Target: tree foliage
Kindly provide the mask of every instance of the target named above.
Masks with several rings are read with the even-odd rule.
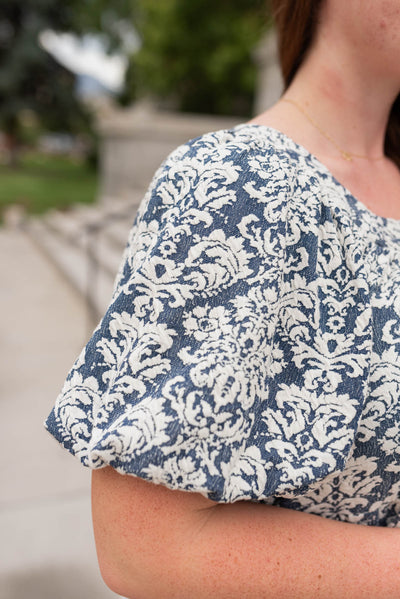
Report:
[[[141,40],[141,48],[131,59],[127,74],[125,90],[120,99],[126,103],[142,95],[157,97],[162,103],[184,111],[223,114],[247,115],[251,113],[256,77],[256,70],[252,54],[255,46],[266,28],[267,16],[267,0],[132,0],[13,0],[0,0],[0,127],[8,136],[10,145],[17,144],[19,132],[19,116],[24,109],[34,112],[41,125],[49,129],[80,131],[90,128],[91,117],[75,95],[74,76],[54,60],[39,44],[39,33],[46,29],[79,33],[102,32],[109,50],[117,49],[121,41],[121,31],[127,22],[132,22]]]
[[[224,114],[247,115],[251,113],[256,79],[256,68],[253,57],[254,49],[266,29],[268,20],[267,2],[262,0],[155,0],[132,0],[131,5],[135,11],[135,24],[142,42],[140,51],[133,57],[128,75],[134,93],[141,95],[153,94],[183,111]]]
[[[58,31],[70,31],[80,33],[99,30],[103,25],[108,28],[109,40],[115,40],[117,36],[113,29],[117,21],[116,15],[126,16],[126,4],[120,0],[114,0],[114,6],[120,13],[110,12],[104,0],[0,0],[0,127],[7,135],[11,156],[18,148],[20,133],[20,114],[27,109],[34,113],[41,125],[48,129],[76,132],[90,130],[91,118],[87,109],[77,98],[75,92],[75,77],[52,58],[39,44],[39,34],[46,29]]]

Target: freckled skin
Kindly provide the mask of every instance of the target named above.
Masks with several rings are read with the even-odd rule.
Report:
[[[170,490],[129,476],[122,476],[111,469],[93,471],[93,519],[98,556],[103,577],[114,592],[132,599],[400,599],[400,539],[396,530],[343,523],[304,513],[248,502],[218,505],[197,494]]]
[[[375,68],[381,77],[386,70],[388,74],[400,76],[400,4],[398,0],[336,0],[332,2],[327,2],[325,8],[329,17],[329,26],[335,28],[338,39],[343,38],[351,39],[353,51],[362,56],[365,64],[370,64],[371,68]],[[394,60],[397,55],[398,59]]]

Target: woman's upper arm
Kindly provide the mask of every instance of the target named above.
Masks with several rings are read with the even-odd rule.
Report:
[[[233,504],[217,504],[198,494],[171,490],[131,476],[123,476],[110,468],[93,471],[93,517],[96,542],[102,574],[108,586],[125,597],[136,599],[251,599],[303,599],[307,598],[330,599],[400,599],[400,530],[363,526],[336,521],[305,513],[252,502],[240,501]]]
[[[105,582],[115,591],[128,597],[127,589],[134,592],[135,599],[148,599],[157,588],[167,588],[172,579],[176,579],[182,566],[182,550],[185,542],[194,537],[210,516],[210,512],[217,504],[196,493],[172,491],[161,485],[156,485],[132,476],[122,476],[109,467],[92,472],[92,510],[95,538],[100,568]],[[161,594],[153,596],[161,599]],[[149,582],[152,588],[147,590]]]

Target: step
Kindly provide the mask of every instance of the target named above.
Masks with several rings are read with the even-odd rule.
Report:
[[[95,264],[90,267],[88,257],[79,246],[74,246],[53,230],[42,219],[32,219],[26,229],[30,237],[83,297],[94,320],[98,320],[108,307],[112,294],[115,276],[111,276],[107,271]]]
[[[82,296],[87,304],[93,320],[97,320],[107,308],[111,298],[116,276],[121,265],[123,254],[138,207],[143,196],[143,191],[134,190],[130,202],[120,199],[90,206],[79,204],[66,211],[51,211],[39,218],[31,218],[26,225],[26,231],[41,249]]]
[[[99,267],[105,270],[111,277],[115,277],[115,275],[118,270],[125,245],[125,241],[120,243],[119,248],[114,241],[110,240],[107,234],[107,226],[103,229],[103,224],[92,219],[91,223],[82,221],[79,213],[71,212],[64,213],[58,212],[53,212],[43,219],[44,224],[67,243],[73,247],[78,248],[91,260],[97,263]],[[127,240],[129,229],[125,234]]]
[[[91,220],[93,217],[93,211],[94,209],[99,218],[101,218],[115,214],[125,213],[129,215],[130,213],[135,214],[145,193],[142,189],[133,189],[130,194],[129,199],[114,198],[108,197],[102,199],[101,203],[96,203],[95,205],[79,204],[74,205],[74,211],[79,212],[83,217],[83,218]]]
[[[105,228],[103,232],[107,239],[110,245],[121,251],[121,250],[125,249],[128,239],[131,228],[133,224],[133,220],[129,220],[125,220],[117,221],[112,222]]]

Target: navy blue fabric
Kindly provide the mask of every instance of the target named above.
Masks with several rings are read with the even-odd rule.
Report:
[[[177,489],[199,492],[218,503],[245,499],[277,504],[338,519],[374,525],[400,526],[399,388],[400,378],[400,221],[376,216],[346,190],[317,159],[282,133],[266,127],[246,124],[193,139],[172,153],[156,173],[135,219],[108,311],[72,369],[45,426],[61,443],[91,469],[110,465],[120,471]]]

